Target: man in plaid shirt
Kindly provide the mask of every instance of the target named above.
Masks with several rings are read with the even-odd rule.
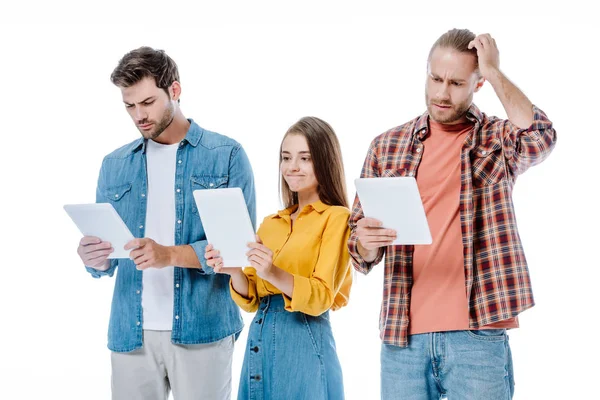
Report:
[[[433,239],[430,246],[392,246],[396,233],[372,218],[365,218],[359,200],[355,199],[350,225],[352,229],[349,247],[355,269],[366,274],[385,257],[384,287],[380,321],[382,343],[381,358],[381,395],[383,399],[438,399],[444,395],[451,399],[511,399],[514,389],[512,362],[506,329],[518,328],[518,314],[534,305],[528,269],[517,227],[511,192],[517,176],[549,155],[557,140],[551,121],[499,70],[499,53],[494,39],[488,34],[476,36],[471,31],[454,29],[442,35],[433,46],[429,54],[426,87],[427,112],[412,121],[381,134],[372,141],[360,177],[416,177]],[[486,81],[492,85],[508,116],[508,121],[484,114],[472,103],[473,95]]]

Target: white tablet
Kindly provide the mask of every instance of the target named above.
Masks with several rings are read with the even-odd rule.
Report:
[[[219,250],[225,267],[244,267],[250,265],[245,252],[249,250],[247,243],[256,241],[255,234],[241,188],[224,188],[218,189],[195,190],[193,194],[208,242],[213,245],[215,249]]]
[[[355,185],[365,216],[379,220],[383,223],[383,227],[393,229],[398,233],[393,245],[432,244],[432,239],[415,177],[386,177],[384,178],[360,178],[355,180]]]
[[[124,245],[135,238],[112,205],[108,203],[94,203],[92,204],[74,204],[64,205],[64,209],[84,236],[94,236],[98,237],[104,241],[110,242],[114,250],[108,257],[109,259],[124,258],[129,258],[130,250],[124,250]]]

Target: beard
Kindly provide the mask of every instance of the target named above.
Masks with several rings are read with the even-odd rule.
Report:
[[[463,119],[470,107],[472,101],[472,97],[470,97],[461,103],[455,104],[449,102],[437,101],[433,102],[426,94],[426,100],[427,110],[431,118],[438,123],[447,124],[455,123]],[[450,108],[442,110],[437,109],[434,104],[445,106],[449,106]]]
[[[174,118],[175,108],[173,104],[169,103],[169,105],[161,118],[157,123],[154,123],[155,127],[153,130],[146,132],[138,128],[140,132],[145,139],[151,139],[153,140],[159,137],[164,131],[170,125]],[[144,120],[138,123],[141,125],[153,122],[154,121]]]

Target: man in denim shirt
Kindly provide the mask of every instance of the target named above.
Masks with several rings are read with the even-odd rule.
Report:
[[[93,277],[111,276],[118,270],[113,298],[107,344],[111,351],[113,399],[166,399],[171,388],[176,399],[204,398],[215,399],[229,399],[231,395],[231,370],[234,339],[244,326],[239,312],[229,293],[229,276],[215,273],[205,262],[204,255],[207,242],[192,194],[193,190],[226,187],[238,187],[242,189],[253,224],[255,224],[255,196],[252,170],[248,159],[240,144],[229,138],[203,129],[193,121],[185,118],[179,106],[181,90],[176,63],[162,51],[143,46],[126,54],[111,75],[112,82],[121,89],[124,105],[143,137],[116,150],[104,158],[98,180],[96,202],[111,202],[136,238],[125,246],[130,251],[130,259],[106,259],[112,251],[111,244],[94,237],[83,237],[77,252]]]

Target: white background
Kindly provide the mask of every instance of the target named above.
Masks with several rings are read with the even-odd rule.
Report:
[[[510,333],[515,367],[516,399],[580,399],[596,392],[597,331],[592,329],[598,316],[598,202],[597,198],[599,133],[597,104],[600,91],[597,66],[600,31],[589,10],[579,9],[574,1],[557,6],[544,3],[512,2],[494,6],[426,3],[422,7],[351,2],[249,2],[236,4],[224,1],[212,6],[158,3],[89,5],[85,2],[3,5],[0,14],[0,135],[2,270],[0,281],[0,397],[4,399],[108,399],[110,395],[110,366],[106,335],[114,279],[93,280],[85,271],[75,251],[80,235],[61,207],[64,203],[93,202],[98,171],[103,155],[140,136],[122,106],[119,90],[110,83],[109,76],[122,54],[143,44],[163,49],[179,64],[183,93],[180,107],[203,127],[231,136],[243,144],[251,160],[257,181],[258,220],[279,209],[277,151],[285,129],[305,114],[326,119],[336,130],[342,145],[350,198],[354,196],[353,178],[358,177],[370,140],[380,133],[423,113],[426,58],[431,45],[446,29],[467,27],[476,33],[492,33],[500,47],[501,69],[551,118],[558,133],[558,145],[550,158],[518,179],[514,195],[520,231],[529,263],[537,306],[520,316],[521,328]],[[383,277],[381,264],[368,276],[357,275],[348,307],[331,315],[348,399],[379,399],[379,354],[378,319]],[[477,105],[488,114],[507,117],[489,84],[474,97]],[[236,393],[247,329],[236,345],[233,374]],[[253,317],[244,313],[246,324]]]

